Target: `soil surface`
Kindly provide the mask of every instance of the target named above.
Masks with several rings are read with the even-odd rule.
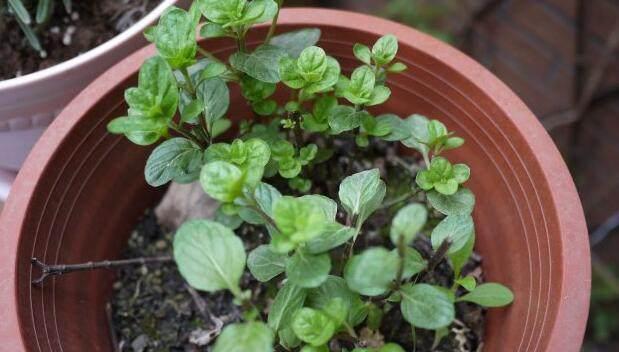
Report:
[[[228,293],[212,294],[197,292],[187,286],[173,263],[122,268],[114,289],[111,324],[120,351],[210,351],[211,345],[223,324],[241,320],[241,313]],[[375,143],[361,152],[348,140],[337,140],[335,148],[337,154],[327,162],[316,165],[309,173],[315,178],[311,193],[325,194],[337,200],[337,187],[343,176],[377,166],[388,186],[385,204],[389,205],[373,214],[366,222],[355,248],[357,254],[366,247],[380,245],[392,248],[388,235],[388,225],[397,210],[412,200],[425,201],[418,195],[405,199],[400,198],[412,185],[419,161],[414,158],[397,156],[393,147],[385,143]],[[397,342],[409,351],[426,352],[479,351],[483,346],[484,310],[478,306],[466,303],[458,303],[456,319],[445,338],[433,350],[434,332],[416,328],[416,344],[413,340],[409,323],[405,322],[397,306],[386,311],[380,331],[372,332],[360,326],[357,330],[362,342],[369,343],[380,341]],[[148,211],[131,235],[126,254],[128,258],[171,254],[172,231],[161,228],[152,212]],[[266,318],[268,306],[277,291],[277,284],[259,284],[247,270],[240,287],[253,291],[252,300]],[[247,252],[268,241],[268,236],[262,228],[245,224],[235,231],[244,239]],[[444,259],[431,274],[420,275],[418,281],[450,287],[452,283],[452,269]],[[474,254],[462,273],[474,275],[479,283],[483,282],[481,258]],[[427,259],[433,254],[429,239],[421,234],[412,245]],[[331,351],[338,352],[345,348],[350,350],[354,347],[350,342],[337,340],[330,345]],[[294,194],[281,178],[267,179],[285,194]],[[429,224],[433,227],[443,216],[431,211]],[[332,256],[335,269],[341,264],[342,253],[336,251]],[[341,222],[345,215],[339,212],[338,217]]]
[[[54,0],[54,11],[49,21],[35,29],[44,51],[40,52],[35,51],[28,43],[13,16],[0,15],[6,18],[6,22],[0,21],[0,80],[8,79],[38,71],[65,61],[81,54],[105,42],[128,28],[159,4],[161,0],[120,0],[72,1],[71,13],[67,13],[61,1]],[[34,19],[35,8],[30,11]]]

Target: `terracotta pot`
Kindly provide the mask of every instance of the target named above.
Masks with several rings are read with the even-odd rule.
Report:
[[[469,186],[479,198],[474,215],[477,225],[477,249],[484,258],[484,270],[488,279],[506,284],[515,291],[515,303],[508,308],[491,310],[487,316],[485,351],[579,351],[587,316],[590,285],[590,268],[587,232],[580,203],[570,175],[552,141],[527,107],[501,82],[476,62],[445,44],[405,26],[366,15],[330,10],[296,8],[283,11],[278,32],[315,25],[323,30],[321,45],[340,60],[347,72],[357,65],[352,54],[352,44],[356,42],[372,43],[380,34],[393,33],[400,38],[399,59],[409,66],[410,72],[390,78],[393,96],[381,110],[394,112],[402,116],[418,112],[440,119],[468,141],[461,151],[449,155],[456,160],[465,160],[474,171]],[[30,280],[38,274],[38,269],[32,269],[28,258],[35,256],[49,263],[71,263],[117,257],[139,215],[158,199],[158,192],[144,184],[142,169],[148,150],[106,133],[105,123],[124,112],[123,90],[135,82],[140,64],[155,51],[149,46],[124,60],[96,80],[66,108],[38,142],[19,175],[2,216],[0,231],[0,338],[2,351],[112,351],[104,307],[110,295],[112,274],[107,272],[78,273],[49,281],[41,288],[31,286]],[[207,48],[221,55],[229,54],[235,46],[228,40],[205,42]],[[231,104],[236,110],[230,116],[242,116],[245,105],[237,94]],[[265,27],[251,33],[250,44],[265,35]]]
[[[164,0],[157,7],[130,28],[106,42],[74,58],[46,69],[19,77],[0,82],[0,168],[7,172],[16,172],[36,141],[58,113],[84,88],[108,68],[147,43],[142,33],[144,29],[158,19],[165,9],[180,0]],[[0,190],[8,187],[11,178],[0,178]],[[0,192],[0,200],[5,200],[4,192]]]

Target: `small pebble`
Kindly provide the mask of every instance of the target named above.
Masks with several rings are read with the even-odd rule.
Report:
[[[80,17],[79,18],[79,13],[77,12],[72,12],[70,16],[71,16],[71,18],[73,21],[77,21]]]
[[[166,248],[167,246],[167,244],[165,240],[159,240],[155,242],[155,247],[160,250],[162,250]]]

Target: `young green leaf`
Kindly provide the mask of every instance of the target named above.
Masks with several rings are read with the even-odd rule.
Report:
[[[415,249],[410,247],[405,248],[404,262],[404,266],[403,279],[407,279],[417,274],[423,270],[427,267],[427,262]],[[397,255],[397,248],[392,251],[394,256]]]
[[[343,206],[350,215],[358,215],[361,222],[364,221],[372,212],[378,208],[384,197],[385,191],[385,184],[380,178],[380,173],[378,169],[373,169],[360,172],[345,178],[340,185],[338,195]]]
[[[389,125],[389,133],[381,136],[381,139],[388,141],[399,141],[407,139],[411,136],[410,132],[407,127],[406,122],[398,116],[394,114],[385,114],[376,116],[377,124],[385,124]]]
[[[160,137],[166,133],[168,127],[166,122],[162,120],[151,119],[128,116],[115,118],[107,124],[107,131],[114,134],[124,134],[133,143],[144,146],[152,144],[158,141]]]
[[[452,322],[455,317],[455,311],[453,303],[445,292],[437,287],[426,284],[405,284],[400,290],[402,298],[401,307],[402,314],[409,323],[416,327],[427,329],[436,329],[447,326]]]
[[[470,292],[458,298],[457,301],[465,301],[474,303],[486,307],[500,307],[508,305],[513,302],[514,296],[510,289],[498,283],[486,283],[478,286]]]
[[[216,161],[205,164],[203,167],[200,174],[200,182],[205,192],[214,199],[224,202],[231,202],[241,195],[244,181],[244,175],[240,168],[230,163],[223,161]]]
[[[406,147],[412,148],[418,151],[423,154],[428,153],[429,149],[427,145],[429,137],[428,136],[428,128],[429,120],[424,116],[415,114],[406,118],[404,121],[409,137],[401,141]]]
[[[321,37],[321,30],[317,28],[307,28],[281,34],[271,38],[270,44],[277,46],[285,50],[288,55],[293,58],[298,58],[302,51],[306,48],[315,45]]]
[[[320,346],[326,344],[331,339],[335,332],[336,327],[334,321],[325,314],[320,311],[310,308],[303,308],[296,313],[296,314],[292,324],[292,327],[296,335],[303,341],[313,346]]]
[[[356,58],[360,60],[362,62],[368,65],[371,64],[372,54],[370,50],[367,46],[362,44],[356,43],[353,47],[353,51]]]
[[[329,254],[324,254],[314,255],[300,251],[297,251],[288,261],[286,267],[286,274],[288,278],[293,284],[306,288],[318,287],[327,279],[331,266],[331,262]]]
[[[469,238],[465,245],[459,250],[448,255],[451,262],[452,267],[454,271],[454,277],[456,278],[460,277],[461,271],[464,266],[467,262],[471,255],[472,254],[475,240],[475,234],[473,233]]]
[[[285,50],[273,45],[262,45],[251,53],[247,53],[237,52],[230,57],[230,63],[232,67],[260,81],[268,83],[277,83],[280,81],[279,68],[279,60],[286,55]]]
[[[425,207],[418,203],[412,203],[399,210],[392,221],[390,232],[390,239],[394,245],[399,245],[400,237],[404,237],[404,243],[409,244],[424,226],[427,220],[427,211]]]
[[[273,245],[275,250],[281,252],[286,252],[296,248],[299,244],[304,243],[320,235],[323,231],[325,225],[328,221],[323,210],[316,207],[314,202],[306,199],[282,196],[275,204],[273,216],[280,233],[273,237]]]
[[[350,289],[363,295],[370,296],[376,296],[386,293],[392,281],[396,278],[398,262],[397,254],[381,247],[374,247],[366,250],[360,254],[352,257],[348,260],[344,270],[344,277]]]
[[[209,126],[212,126],[216,120],[218,120],[224,116],[228,109],[230,100],[228,85],[220,78],[216,77],[214,78],[206,79],[199,84],[196,89],[196,95],[199,101],[202,103],[204,115]]]
[[[279,330],[278,334],[279,340],[280,345],[284,347],[287,350],[291,350],[300,346],[302,342],[296,335],[290,325]]]
[[[469,276],[462,277],[457,279],[456,282],[459,285],[463,287],[468,291],[472,291],[476,288],[477,284],[477,283],[474,277],[469,275]]]
[[[273,333],[263,322],[248,322],[246,323],[240,323],[232,324],[224,328],[221,335],[218,337],[212,352],[245,352],[249,351],[256,352],[273,352]]]
[[[375,74],[370,67],[364,65],[359,67],[353,71],[349,82],[344,85],[342,94],[347,100],[354,104],[368,104],[371,100],[373,91],[375,86],[376,80]]]
[[[474,232],[474,225],[472,217],[469,215],[450,215],[443,219],[433,230],[431,236],[432,245],[435,250],[439,248],[443,241],[449,240],[451,244],[448,251],[448,254],[454,254],[465,246]]]
[[[171,7],[162,15],[156,28],[155,35],[155,44],[159,53],[170,65],[173,69],[185,68],[196,62],[195,58],[197,50],[197,45],[194,24],[190,14],[184,10],[176,7]]]
[[[344,226],[336,222],[334,222],[325,226],[323,233],[319,236],[314,238],[307,242],[306,249],[310,254],[317,254],[324,253],[334,248],[338,247],[347,242],[354,237],[356,230],[353,228]]]
[[[387,71],[393,73],[399,73],[404,71],[408,68],[407,67],[404,63],[398,62],[396,62],[387,68]]]
[[[269,310],[268,320],[267,324],[273,331],[277,332],[291,325],[294,315],[302,308],[307,296],[307,290],[287,281],[278,292]]]
[[[246,256],[242,241],[228,228],[218,223],[207,220],[193,220],[183,224],[174,237],[174,258],[180,272],[190,285],[197,289],[210,292],[227,289],[236,294],[240,293],[239,282],[245,267]]]
[[[347,285],[345,280],[340,277],[330,275],[320,286],[309,290],[307,298],[307,303],[309,307],[324,311],[328,309],[329,303],[335,299],[339,299],[346,304],[348,313],[347,322],[350,326],[355,326],[361,323],[365,318],[367,314],[367,307],[358,294],[350,290]]]
[[[259,208],[267,215],[273,219],[273,211],[274,205],[282,196],[280,192],[274,187],[264,182],[260,182],[256,187],[253,193],[253,196]]]
[[[301,352],[330,352],[329,348],[325,345],[319,346],[317,347],[309,345],[305,345],[300,351]]]
[[[145,172],[145,178],[148,184],[155,187],[163,185],[173,180],[186,182],[196,180],[199,176],[202,165],[202,150],[192,142],[183,138],[173,138],[163,142],[153,150],[146,163]]]
[[[434,190],[427,192],[427,198],[430,204],[438,211],[446,215],[468,215],[472,213],[475,203],[475,196],[469,189],[461,187],[457,192],[452,195],[444,195]]]
[[[316,82],[321,80],[327,68],[327,56],[323,49],[315,46],[311,46],[302,51],[297,61],[297,71],[306,82]]]
[[[426,191],[434,189],[438,192],[444,195],[452,195],[456,193],[460,185],[468,180],[470,176],[470,171],[469,167],[463,164],[457,164],[453,165],[446,159],[439,156],[433,157],[428,169],[420,171],[416,177],[416,182],[419,187]]]
[[[335,107],[331,109],[330,114],[328,118],[328,124],[333,134],[339,134],[346,131],[352,130],[360,126],[361,122],[362,113],[356,111],[353,107],[342,105]]]
[[[382,37],[375,43],[372,49],[372,55],[377,64],[381,65],[385,65],[391,62],[395,57],[397,53],[398,49],[398,43],[397,38],[393,35],[389,34]]]
[[[204,24],[200,29],[200,36],[203,38],[216,38],[229,36],[232,34],[220,24],[214,23],[209,22]]]
[[[241,18],[245,9],[248,0],[197,0],[199,8],[203,15],[212,22],[220,24],[224,24]]]
[[[274,252],[269,245],[261,245],[254,249],[249,255],[247,261],[247,266],[254,277],[261,282],[267,282],[275,277],[285,271],[288,256],[285,254]]]

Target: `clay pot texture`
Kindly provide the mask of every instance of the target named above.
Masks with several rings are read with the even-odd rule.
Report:
[[[344,71],[349,72],[359,64],[353,57],[352,46],[355,42],[371,44],[381,35],[392,33],[400,39],[399,59],[410,67],[405,74],[389,76],[392,98],[378,110],[406,116],[418,112],[443,121],[467,141],[464,147],[448,156],[455,161],[464,161],[472,167],[472,177],[468,184],[478,198],[474,214],[477,230],[476,250],[482,255],[486,279],[509,285],[515,293],[514,304],[506,308],[490,310],[486,318],[485,351],[579,351],[587,318],[590,287],[590,262],[587,232],[580,202],[570,175],[553,142],[526,106],[505,85],[472,59],[443,43],[405,26],[370,16],[333,10],[295,8],[282,11],[278,33],[305,26],[322,28],[321,47],[341,61]],[[78,273],[47,281],[42,288],[29,283],[40,271],[30,266],[29,257],[35,256],[49,263],[68,263],[117,258],[140,213],[157,201],[161,191],[148,187],[143,180],[143,166],[149,151],[106,132],[106,122],[124,113],[123,90],[135,83],[140,63],[155,53],[152,46],[136,52],[102,75],[73,101],[52,124],[31,153],[18,177],[2,216],[0,230],[0,350],[5,351],[112,351],[104,306],[110,296],[113,273],[103,271]],[[205,47],[224,58],[236,47],[230,40],[215,40],[202,43]],[[250,116],[240,95],[233,93],[230,116],[241,117]],[[266,32],[266,26],[252,32],[248,42],[256,45]]]

